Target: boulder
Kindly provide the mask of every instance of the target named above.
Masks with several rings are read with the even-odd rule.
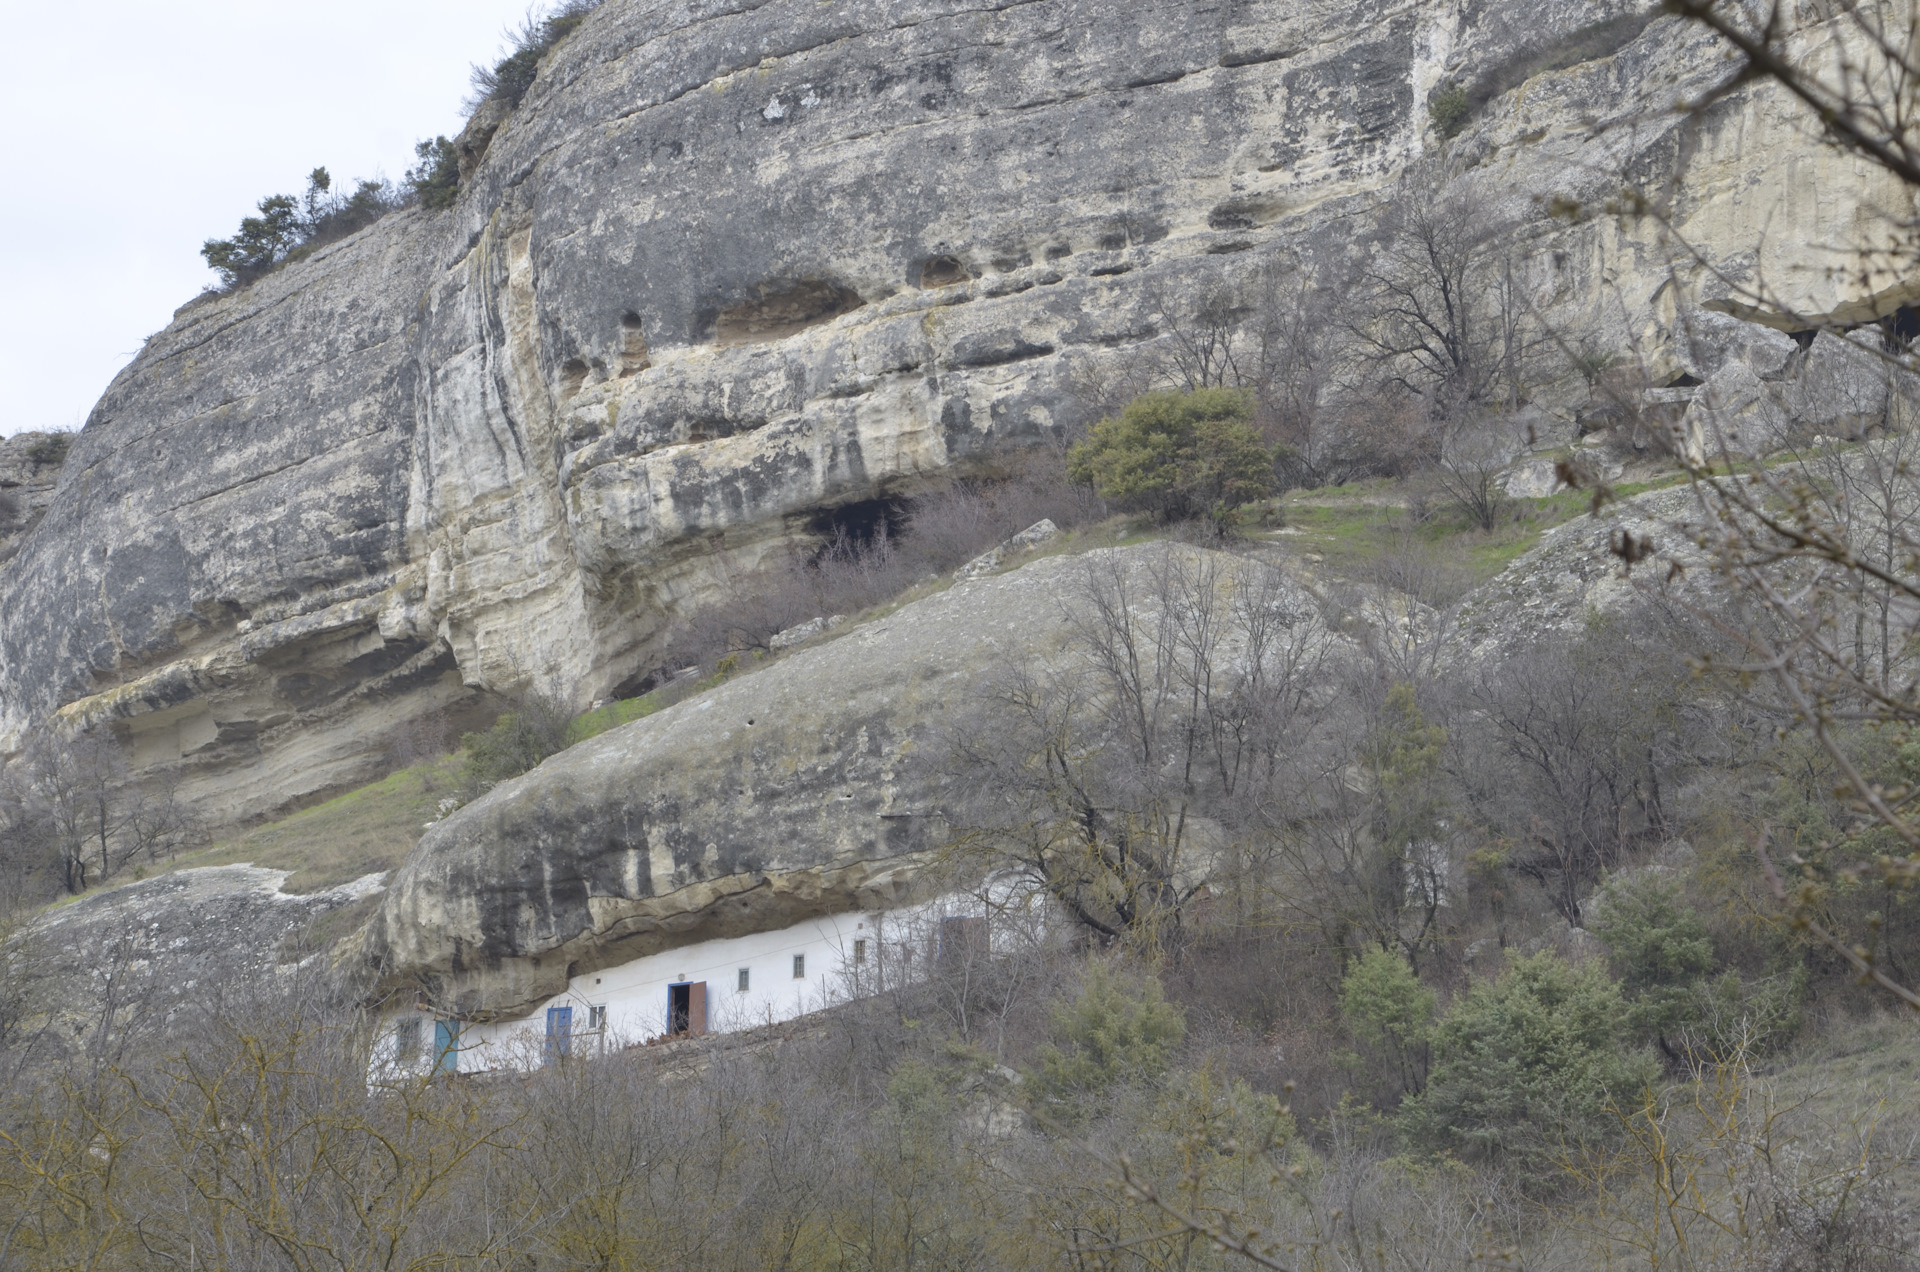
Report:
[[[1746,362],[1730,361],[1703,386],[1684,411],[1676,430],[1676,449],[1692,464],[1711,463],[1723,456],[1735,459],[1753,458],[1769,454],[1790,443],[1797,434],[1794,421],[1778,400],[1772,388]]]
[[[993,676],[1013,668],[1035,675],[1070,654],[1070,610],[1095,556],[1045,558],[1008,574],[953,586],[864,626],[851,626],[699,696],[572,747],[432,826],[397,873],[352,953],[396,992],[421,991],[467,1016],[511,1015],[563,988],[569,977],[695,941],[779,929],[818,914],[902,905],[941,880],[953,781],[936,762],[942,724]],[[1199,550],[1142,545],[1111,551],[1139,583],[1158,552]],[[1211,554],[1230,572],[1241,558]]]
[[[1554,460],[1545,459],[1531,459],[1515,466],[1508,476],[1505,489],[1508,497],[1533,499],[1544,498],[1554,493],[1561,485]]]

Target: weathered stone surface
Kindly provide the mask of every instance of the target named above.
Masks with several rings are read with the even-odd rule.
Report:
[[[1555,636],[1578,637],[1596,615],[1620,612],[1645,599],[1647,585],[1685,602],[1711,601],[1711,572],[1703,567],[1703,554],[1684,529],[1702,517],[1697,495],[1684,486],[1643,494],[1609,507],[1601,516],[1585,515],[1547,532],[1536,547],[1464,601],[1448,658],[1497,662]],[[1628,572],[1610,550],[1615,536],[1625,533],[1651,542],[1654,555]],[[1683,574],[1670,575],[1675,564],[1683,566]]]
[[[1560,484],[1554,461],[1545,459],[1532,459],[1517,465],[1512,469],[1507,479],[1505,489],[1508,497],[1515,498],[1540,499],[1553,494]]]
[[[15,553],[18,543],[39,522],[51,501],[71,435],[26,432],[0,439],[0,565]]]
[[[947,838],[952,776],[937,762],[941,724],[978,694],[982,681],[1013,669],[1039,675],[1054,661],[1073,656],[1071,608],[1082,590],[1091,557],[1045,558],[1008,574],[961,584],[666,710],[571,748],[432,827],[396,875],[355,957],[463,1012],[510,1013],[558,991],[572,975],[699,940],[784,927],[813,914],[904,904],[926,881]],[[1115,562],[1141,591],[1160,544],[1115,550]],[[1212,553],[1229,577],[1240,559]]]
[[[1491,182],[1515,199],[1570,199],[1583,214],[1530,226],[1525,267],[1570,325],[1599,321],[1674,376],[1699,363],[1677,321],[1694,304],[1741,314],[1740,285],[1766,280],[1803,319],[1872,317],[1915,295],[1915,283],[1834,268],[1868,207],[1893,205],[1868,173],[1817,143],[1793,103],[1761,86],[1741,90],[1693,120],[1663,109],[1725,73],[1710,39],[1634,0],[1252,0],[1210,7],[1156,0],[611,0],[551,53],[521,107],[462,136],[466,188],[452,211],[404,211],[234,294],[189,304],[110,386],[80,437],[45,516],[0,571],[0,751],[49,714],[112,724],[140,767],[177,766],[188,794],[215,818],[256,815],[372,776],[385,729],[429,709],[481,714],[489,693],[541,682],[591,701],[648,667],[667,617],[712,593],[719,563],[777,552],[835,505],[903,494],[1082,420],[1070,373],[1077,364],[1130,356],[1166,336],[1150,315],[1270,267],[1349,252],[1407,161],[1442,146],[1427,120],[1428,96],[1446,80],[1467,86],[1477,112],[1447,150],[1462,180]],[[1665,218],[1620,219],[1596,211],[1624,177],[1665,192]],[[1713,268],[1671,276],[1676,232]],[[1565,419],[1578,402],[1538,403]]]
[[[138,1034],[165,1027],[179,1012],[264,988],[310,956],[300,941],[305,928],[316,920],[378,891],[378,877],[312,894],[288,894],[279,890],[288,872],[237,865],[184,870],[90,895],[42,916],[1,951],[8,991],[22,1011],[21,1033],[38,1032],[52,1048],[82,1045],[109,1014],[117,1029]]]

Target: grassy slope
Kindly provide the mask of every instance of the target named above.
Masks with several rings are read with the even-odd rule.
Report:
[[[314,892],[395,867],[418,839],[425,824],[437,816],[437,801],[448,796],[460,781],[460,757],[446,756],[397,771],[384,779],[274,821],[238,833],[203,850],[178,858],[173,869],[242,863],[294,871],[284,886],[288,892]]]
[[[1293,493],[1280,502],[1287,528],[1272,540],[1316,562],[1323,570],[1336,575],[1356,575],[1407,541],[1407,494],[1399,484],[1383,480]],[[1591,496],[1580,491],[1565,491],[1546,498],[1512,500],[1510,519],[1492,532],[1481,531],[1458,509],[1438,502],[1430,516],[1411,531],[1412,541],[1438,553],[1463,570],[1473,586],[1489,581],[1536,544],[1545,532],[1591,511]],[[1615,496],[1626,498],[1670,483],[1678,478],[1616,487]]]

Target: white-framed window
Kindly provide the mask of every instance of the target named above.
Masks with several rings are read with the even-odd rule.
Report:
[[[802,954],[794,954],[792,964],[792,978],[797,980],[805,978],[806,955]]]
[[[857,938],[853,941],[852,952],[852,963],[861,964],[866,961],[867,951],[867,940],[863,938]]]
[[[589,1016],[588,1027],[590,1031],[604,1032],[607,1024],[607,1006],[602,1004],[589,1006]]]
[[[750,969],[744,967],[737,970],[737,992],[742,993],[750,992]]]

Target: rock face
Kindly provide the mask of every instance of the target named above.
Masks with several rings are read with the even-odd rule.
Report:
[[[359,954],[394,978],[465,1014],[511,1011],[563,989],[568,977],[690,942],[788,926],[815,914],[901,905],[946,839],[944,780],[927,758],[945,714],[1009,666],[1037,672],[1065,651],[1071,630],[1066,604],[1086,570],[1086,558],[1052,558],[1003,576],[962,583],[704,694],[571,748],[431,828],[396,876]],[[1150,549],[1130,549],[1123,558],[1137,567]]]
[[[1209,6],[1164,0],[610,0],[549,55],[521,107],[464,137],[466,186],[449,212],[404,211],[236,293],[187,305],[113,382],[75,444],[43,517],[0,570],[0,751],[49,715],[112,726],[140,769],[176,768],[185,793],[216,819],[254,816],[373,776],[384,730],[430,710],[481,715],[491,693],[539,683],[592,700],[646,668],[669,617],[711,594],[719,571],[816,533],[835,510],[908,493],[1082,422],[1075,372],[1139,353],[1211,289],[1350,248],[1408,162],[1442,147],[1466,179],[1587,210],[1533,226],[1526,256],[1562,317],[1635,333],[1664,375],[1692,365],[1677,317],[1687,302],[1739,311],[1736,283],[1765,277],[1805,316],[1873,317],[1908,299],[1915,284],[1828,269],[1882,192],[1849,161],[1822,149],[1779,94],[1748,88],[1692,120],[1656,108],[1714,82],[1725,66],[1706,38],[1634,0],[1252,0]],[[1664,195],[1667,221],[1717,267],[1673,281],[1664,223],[1592,212],[1625,174]],[[1428,100],[1449,81],[1475,106],[1465,130],[1445,143],[1429,124]]]
[[[18,1012],[16,1046],[32,1033],[43,1048],[83,1047],[109,1015],[117,1035],[144,1036],[223,998],[247,996],[293,970],[308,951],[301,946],[309,925],[378,891],[377,877],[318,893],[295,895],[280,891],[286,872],[240,865],[185,870],[88,896],[44,916],[0,951],[9,1009]]]
[[[944,879],[951,817],[973,792],[954,788],[953,765],[943,762],[943,726],[977,703],[986,684],[1015,673],[1045,681],[1049,668],[1087,657],[1075,629],[1093,569],[1125,579],[1148,625],[1154,574],[1168,551],[1217,569],[1223,588],[1247,565],[1243,557],[1151,543],[1086,555],[1043,558],[1007,574],[965,582],[562,753],[430,828],[396,875],[350,960],[370,962],[392,990],[415,991],[466,1017],[508,1016],[564,989],[569,978],[698,941],[778,929],[827,913],[888,909],[918,901]],[[1300,613],[1313,610],[1302,589]]]
[[[27,533],[40,521],[50,503],[59,473],[72,441],[71,435],[28,432],[0,439],[0,566],[10,559]]]

